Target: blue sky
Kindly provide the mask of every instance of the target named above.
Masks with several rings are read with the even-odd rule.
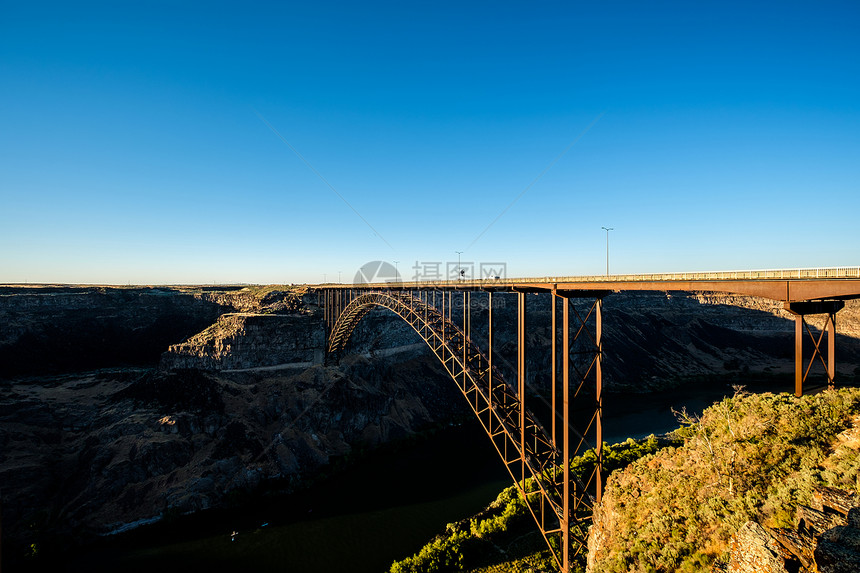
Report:
[[[370,2],[352,3],[5,2],[0,7],[0,282],[149,283],[274,283],[350,279],[367,260],[397,260],[406,279],[415,262],[466,261],[507,263],[508,276],[604,273],[606,261],[604,226],[611,226],[611,272],[625,273],[860,265],[860,6],[855,2],[756,3],[708,2]],[[266,125],[261,116],[305,158],[306,163]]]

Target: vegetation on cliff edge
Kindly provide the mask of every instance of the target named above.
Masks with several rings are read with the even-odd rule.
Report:
[[[505,489],[483,512],[469,519],[447,525],[445,532],[434,539],[413,556],[394,563],[390,569],[390,573],[428,573],[471,570],[486,572],[521,570],[553,570],[556,564],[536,528],[523,499],[515,485]],[[631,439],[619,444],[604,446],[604,466],[607,471],[624,467],[636,459],[659,450],[662,442],[652,435],[644,440],[636,441]],[[583,478],[593,471],[596,458],[594,451],[589,449],[583,456],[575,457],[571,463],[571,470]],[[525,484],[529,491],[534,486],[530,478]],[[585,563],[579,563],[580,570]]]
[[[818,484],[856,490],[860,468],[856,441],[847,441],[840,433],[860,418],[860,389],[849,388],[796,398],[788,394],[748,394],[739,389],[736,394],[706,409],[700,417],[679,413],[683,426],[673,433],[683,444],[645,456],[609,478],[597,521],[592,558],[594,571],[705,571],[716,559],[726,560],[730,538],[747,520],[755,520],[768,527],[790,527],[797,504],[809,504],[813,487]]]
[[[770,527],[790,527],[798,504],[809,504],[814,486],[824,485],[854,490],[860,486],[860,428],[851,440],[845,428],[860,427],[860,389],[851,388],[798,398],[788,394],[749,394],[737,387],[735,395],[707,408],[700,417],[678,412],[682,426],[662,442],[654,437],[604,447],[606,472],[611,472],[590,544],[596,553],[591,556],[593,571],[707,571],[716,560],[726,558],[730,537],[750,518]],[[475,517],[454,523],[414,555],[392,565],[390,573],[428,573],[450,571],[481,573],[555,570],[554,563],[515,486],[505,489],[491,505]],[[585,475],[594,467],[594,451],[572,460],[572,469]],[[582,571],[585,563],[576,562],[573,569]]]

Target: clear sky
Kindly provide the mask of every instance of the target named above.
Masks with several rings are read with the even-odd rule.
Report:
[[[277,2],[5,2],[0,3],[0,282],[149,283],[271,283],[349,280],[367,260],[396,261],[406,279],[415,263],[464,261],[506,263],[508,276],[605,273],[608,226],[612,273],[860,266],[860,2]]]

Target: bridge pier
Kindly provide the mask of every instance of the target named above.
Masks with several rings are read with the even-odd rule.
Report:
[[[795,316],[795,396],[802,396],[804,383],[807,379],[817,357],[824,367],[827,379],[828,389],[834,389],[835,371],[835,342],[836,330],[835,319],[836,313],[845,306],[845,302],[841,300],[827,300],[823,301],[809,301],[785,302],[783,307]],[[826,322],[818,337],[816,338],[805,318],[808,315],[819,315],[826,314]],[[813,344],[813,352],[808,364],[804,369],[803,348],[804,330]],[[826,332],[827,338],[826,360],[822,344]]]

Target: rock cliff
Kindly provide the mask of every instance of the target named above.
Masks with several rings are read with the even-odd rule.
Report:
[[[161,368],[168,370],[186,368],[206,370],[232,370],[279,366],[301,368],[323,363],[325,349],[324,332],[319,320],[305,314],[281,314],[229,313],[220,316],[214,324],[180,344],[171,345],[161,358]]]
[[[231,303],[241,299],[241,295],[224,292],[218,294],[199,289],[139,287],[0,287],[0,378],[5,377],[62,373],[97,368],[152,365],[169,344],[180,341],[212,324],[221,313],[236,309]]]
[[[702,570],[773,573],[860,570],[851,565],[843,569],[830,567],[838,563],[860,564],[860,537],[854,527],[860,469],[857,456],[860,451],[860,391],[853,387],[796,398],[787,394],[749,394],[741,392],[707,408],[700,417],[685,419],[684,426],[672,434],[681,441],[609,474],[601,503],[596,508],[588,539],[588,573],[636,570]]]
[[[47,552],[91,535],[102,534],[154,520],[168,513],[184,513],[219,505],[230,491],[253,488],[265,480],[279,480],[286,488],[299,483],[333,460],[413,433],[429,425],[466,414],[462,400],[437,363],[425,357],[404,360],[398,355],[371,361],[358,355],[347,359],[338,367],[313,366],[296,370],[206,373],[199,370],[145,370],[103,371],[45,379],[32,379],[0,384],[0,481],[3,485],[4,547],[22,551],[34,543]]]
[[[815,492],[812,506],[799,506],[797,513],[795,529],[769,529],[754,521],[749,521],[732,537],[730,557],[727,564],[718,564],[712,569],[716,572],[741,573],[752,571],[767,573],[852,573],[860,570],[860,498],[855,492],[819,486]]]

